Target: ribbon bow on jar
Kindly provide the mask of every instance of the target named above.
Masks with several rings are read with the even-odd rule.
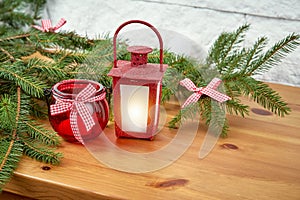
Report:
[[[105,97],[105,92],[97,96],[94,95],[97,91],[95,87],[91,84],[89,84],[77,95],[75,99],[57,99],[56,103],[50,106],[50,111],[51,115],[55,115],[66,112],[70,110],[70,123],[74,136],[79,142],[83,144],[84,143],[80,133],[77,121],[77,117],[79,116],[82,120],[87,131],[91,130],[92,128],[95,124],[95,122],[90,111],[88,105],[87,107],[87,103],[92,102],[103,100]]]
[[[205,87],[203,87],[197,88],[193,82],[190,79],[186,78],[184,80],[180,81],[180,85],[184,86],[186,88],[190,91],[192,91],[194,92],[185,102],[182,106],[182,108],[190,104],[198,101],[202,94],[204,94],[212,98],[221,103],[231,99],[230,97],[224,94],[219,92],[216,90],[219,85],[222,81],[221,79],[215,78]]]

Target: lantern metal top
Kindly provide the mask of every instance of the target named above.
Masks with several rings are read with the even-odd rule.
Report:
[[[153,49],[149,47],[145,46],[130,46],[126,49],[130,52],[136,54],[147,54],[151,52],[152,52]]]
[[[147,63],[146,65],[141,65],[138,67],[132,67],[132,65],[131,61],[118,60],[116,64],[119,67],[115,68],[112,68],[108,75],[114,77],[126,78],[136,80],[147,80],[152,81],[150,80],[156,81],[160,81],[163,77],[164,73],[167,69],[167,65],[165,64],[160,65],[158,64]]]
[[[131,20],[122,24],[116,31],[114,35],[113,41],[114,61],[114,66],[108,74],[108,76],[132,79],[135,80],[160,81],[161,80],[168,65],[163,64],[163,44],[162,39],[157,29],[150,24],[146,22],[139,20]],[[131,61],[117,60],[116,49],[116,41],[117,35],[122,28],[127,25],[132,23],[138,23],[146,25],[154,31],[158,38],[160,47],[160,63],[158,64],[151,63],[147,63],[147,54],[152,52],[152,48],[145,46],[131,46],[126,49],[131,53]]]
[[[152,52],[152,48],[145,46],[131,46],[126,49],[130,52],[131,52],[131,65],[132,67],[136,67],[138,66],[147,64],[148,60],[147,54],[151,52]]]

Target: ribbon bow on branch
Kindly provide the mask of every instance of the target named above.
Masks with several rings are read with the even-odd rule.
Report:
[[[48,20],[42,20],[42,26],[33,25],[33,27],[43,32],[53,32],[60,28],[61,27],[66,23],[66,20],[63,18],[61,18],[57,25],[53,27],[52,26],[51,20],[47,19]]]
[[[203,87],[197,88],[193,82],[190,79],[186,78],[184,80],[180,81],[180,85],[184,86],[186,88],[190,91],[192,91],[194,92],[185,102],[182,106],[182,108],[190,104],[198,101],[202,94],[204,94],[212,98],[221,103],[231,99],[230,97],[224,94],[219,92],[216,90],[219,85],[222,81],[221,79],[215,78],[205,87]]]
[[[51,115],[55,115],[66,112],[70,110],[70,123],[74,136],[77,140],[83,144],[84,143],[81,136],[78,126],[77,119],[78,116],[80,116],[84,124],[87,131],[91,130],[91,129],[95,124],[95,122],[86,104],[86,103],[91,102],[99,101],[105,98],[105,93],[101,93],[100,95],[94,96],[97,91],[95,87],[90,84],[82,90],[76,97],[74,100],[68,99],[57,99],[56,103],[50,106],[50,111]]]

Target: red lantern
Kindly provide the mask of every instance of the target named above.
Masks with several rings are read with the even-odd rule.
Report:
[[[158,31],[150,24],[146,22],[138,20],[132,20],[122,24],[116,31],[113,38],[114,54],[114,66],[111,70],[108,75],[113,77],[113,94],[114,108],[115,132],[117,137],[121,137],[147,139],[152,140],[158,129],[160,106],[162,83],[162,79],[168,65],[163,64],[163,44],[162,39]],[[143,46],[131,46],[126,49],[131,53],[131,61],[117,60],[116,49],[116,43],[117,35],[122,28],[127,25],[133,23],[139,23],[147,26],[153,30],[159,39],[160,49],[160,64],[147,63],[147,54],[153,50],[149,47]]]

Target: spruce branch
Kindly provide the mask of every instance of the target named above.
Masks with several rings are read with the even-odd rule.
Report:
[[[37,122],[33,120],[24,121],[24,125],[26,125],[26,133],[33,139],[35,139],[49,146],[58,146],[60,143],[61,142],[59,136],[58,138],[57,133],[51,130],[46,129],[44,126]]]
[[[16,103],[12,101],[12,99],[9,95],[5,94],[4,94],[0,96],[0,118],[2,119],[1,121],[0,128],[6,130],[11,131],[13,128],[13,124],[15,124],[15,120],[14,116],[16,116],[16,107],[17,107]]]
[[[8,56],[11,62],[15,61],[15,58],[7,51],[1,47],[0,46],[0,51],[1,51]]]
[[[0,169],[0,191],[1,193],[3,187],[9,180],[17,166],[23,154],[23,144],[18,141],[14,139],[8,138],[1,138],[0,141],[0,162],[1,160]]]
[[[14,68],[15,67],[1,66],[0,67],[0,78],[3,78],[14,82],[19,86],[27,93],[35,97],[40,98],[43,96],[43,89],[47,87],[48,86],[44,84],[37,80],[36,80],[34,76],[23,76],[23,75],[18,73],[19,70]]]
[[[210,65],[214,63],[216,64],[218,71],[222,74],[228,67],[228,62],[226,59],[228,56],[238,48],[240,47],[239,44],[243,41],[245,36],[245,32],[249,29],[250,25],[249,24],[245,24],[237,29],[236,31],[231,33],[225,32],[220,35],[211,48],[207,57],[206,62]]]
[[[36,74],[42,78],[48,79],[50,77],[56,77],[59,79],[63,79],[67,77],[68,75],[68,71],[64,68],[53,61],[46,60],[42,60],[38,58],[32,58],[34,59],[30,59],[27,65],[28,69],[27,67],[26,73]]]
[[[62,157],[63,157],[61,153],[57,152],[54,151],[48,148],[46,148],[42,146],[37,145],[36,142],[32,141],[31,138],[25,138],[25,137],[23,138],[24,148],[23,146],[24,150],[23,153],[28,156],[34,159],[45,163],[49,163],[54,165],[58,165],[59,164]]]
[[[230,114],[241,115],[239,116],[246,117],[244,116],[249,115],[249,106],[247,105],[242,104],[240,100],[241,99],[235,98],[233,99],[232,99],[226,102],[226,111]]]
[[[258,38],[251,48],[242,47],[241,44],[244,40],[246,31],[251,27],[247,24],[240,27],[235,31],[222,33],[212,46],[207,57],[206,62],[202,65],[187,65],[182,59],[177,61],[180,68],[177,65],[176,61],[169,65],[181,74],[189,78],[199,87],[204,86],[207,84],[203,77],[207,79],[215,77],[218,73],[220,77],[224,82],[224,87],[226,94],[230,96],[233,100],[226,102],[226,111],[231,114],[235,114],[243,116],[248,115],[249,111],[249,106],[242,104],[238,97],[245,96],[253,100],[275,114],[282,117],[286,115],[291,111],[286,102],[284,102],[278,93],[273,90],[266,84],[256,80],[252,76],[266,71],[281,62],[285,57],[299,46],[300,42],[300,35],[293,33],[289,35],[277,43],[268,50],[263,51],[267,44],[267,37]],[[212,112],[210,104],[203,98],[199,98],[200,114],[207,124],[211,122]],[[176,123],[179,123],[180,119],[187,117],[184,112],[179,112],[171,122],[171,126],[176,128]],[[225,119],[222,135],[226,135],[228,128],[227,119]],[[170,89],[163,89],[163,95],[169,95]],[[219,72],[214,75],[213,70]],[[170,75],[166,73],[166,76]]]
[[[168,122],[168,126],[171,128],[178,128],[178,126],[182,124],[188,119],[193,119],[195,116],[199,111],[199,107],[197,103],[193,103],[195,104],[191,104],[180,110],[177,115],[176,115]]]
[[[32,18],[35,20],[41,19],[41,16],[40,18],[42,10],[44,7],[46,3],[46,0],[35,0],[34,3],[36,4],[32,4],[31,7],[33,15]]]
[[[210,133],[216,134],[220,133],[221,137],[227,137],[228,127],[229,129],[228,124],[225,113],[225,105],[217,102],[208,97],[203,97],[205,98],[200,98],[199,104],[200,108],[200,112],[202,120],[204,120],[206,125],[210,125],[209,126]]]
[[[210,109],[210,113],[203,113],[208,111],[209,110],[207,106],[209,105],[207,102],[207,105],[204,107],[208,110],[203,110],[203,112],[202,116],[209,116],[208,118],[204,118],[205,121],[208,126],[209,124],[209,130],[210,134],[214,134],[217,136],[225,137],[227,136],[228,128],[229,128],[227,118],[226,120],[225,105],[220,103],[213,100],[210,100]]]
[[[31,35],[29,33],[25,33],[25,35],[23,32],[22,34],[12,35],[14,36],[2,37],[4,36],[0,37],[0,42],[8,41],[17,39],[29,37]]]
[[[3,139],[0,140],[1,146],[0,150],[1,148],[0,154],[1,152],[0,175],[0,192],[1,190],[4,185],[9,179],[13,172],[16,168],[22,154],[22,144],[18,141],[17,132],[19,121],[21,105],[21,91],[20,87],[17,87],[17,105],[15,113],[15,122],[12,130],[11,137],[7,137]]]
[[[265,108],[278,115],[283,117],[291,111],[287,104],[282,99],[278,93],[273,90],[266,84],[251,77],[245,77],[243,78],[235,79],[234,84],[235,82],[235,88],[239,90],[240,93],[247,97],[248,97],[264,107]],[[232,101],[229,101],[227,105],[231,105]],[[237,113],[239,107],[235,107]],[[229,110],[231,114],[233,112]],[[241,113],[243,117],[244,116],[241,112],[240,115]]]
[[[17,139],[17,129],[20,113],[20,106],[21,104],[20,95],[21,97],[20,93],[20,89],[18,86],[17,91],[17,95],[18,101],[16,111],[16,115],[15,119],[14,128],[12,130],[12,135],[11,140],[8,147],[6,154],[4,156],[0,165],[0,169],[2,169],[3,168],[5,164],[8,159],[9,155],[12,150],[12,148],[16,139]]]
[[[251,98],[259,104],[261,105],[265,108],[269,110],[275,114],[282,117],[290,113],[291,111],[286,102],[284,102],[278,93],[270,88],[268,85],[259,81],[258,80],[256,86],[255,84],[255,89],[250,95]]]
[[[263,50],[267,44],[267,37],[260,37],[262,38],[258,38],[258,40],[254,43],[253,47],[246,50],[246,55],[245,59],[246,61],[245,65],[244,65],[242,70],[242,74],[246,74],[246,72],[250,65],[252,61],[259,59],[259,57]]]
[[[162,98],[161,100],[163,103],[169,100],[170,100],[171,97],[177,93],[178,89],[178,83],[182,78],[182,77],[180,73],[177,69],[171,68],[167,68],[167,69],[164,76],[162,84],[163,84],[162,93]]]
[[[300,40],[300,35],[296,34],[297,33],[292,33],[277,43],[272,46],[265,54],[261,55],[250,63],[249,68],[246,73],[249,76],[266,72],[267,71],[274,66],[280,63],[282,59],[286,57],[286,56],[297,48],[300,43],[299,38]]]

